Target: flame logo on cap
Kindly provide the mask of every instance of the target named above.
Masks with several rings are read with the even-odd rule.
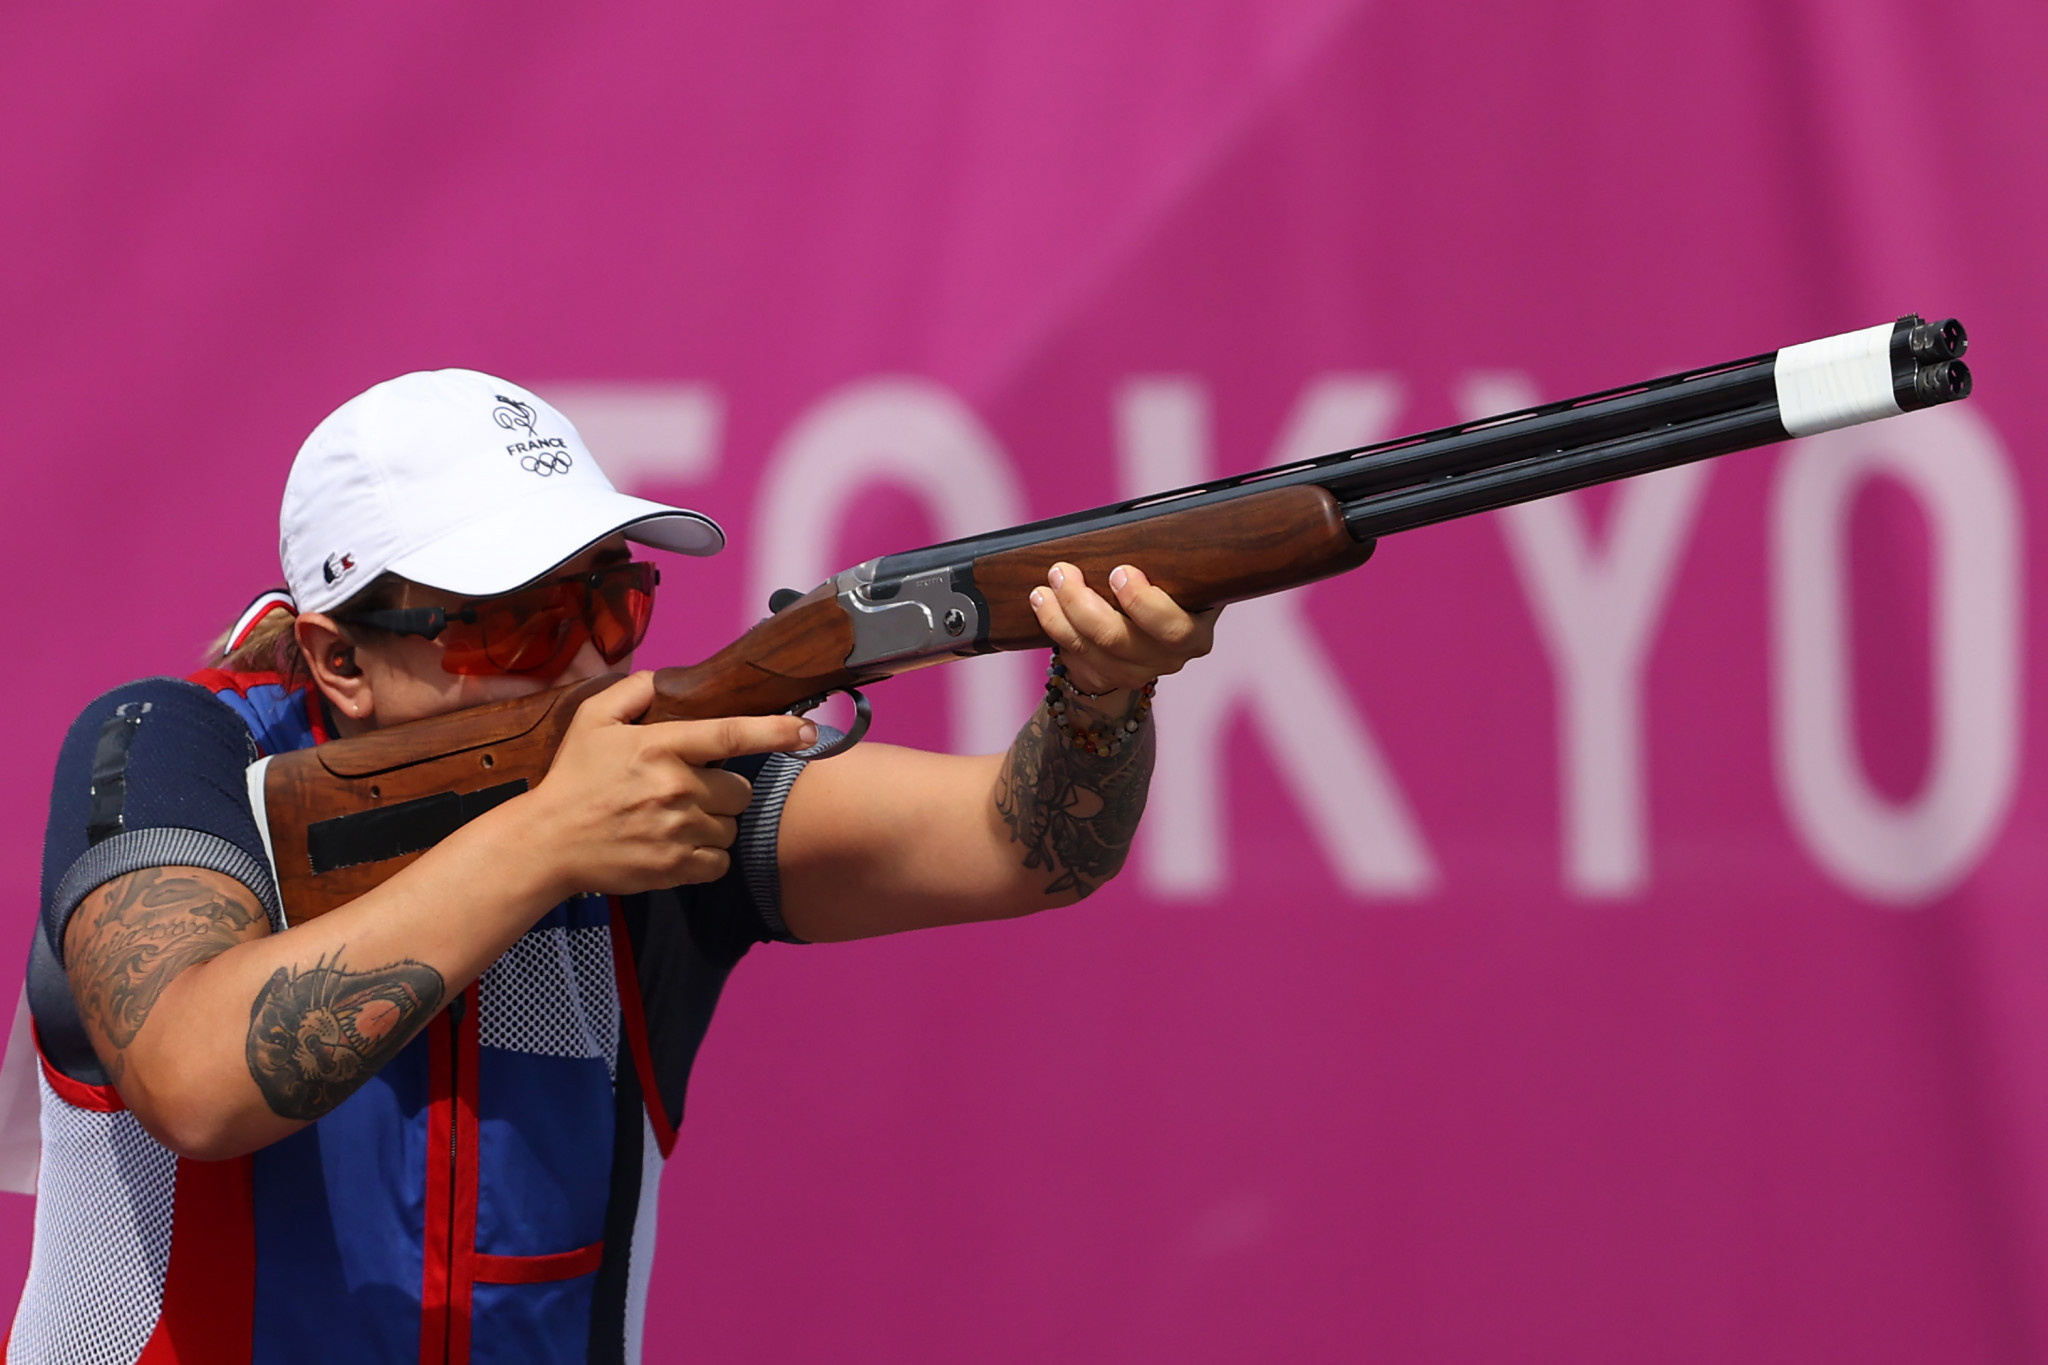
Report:
[[[500,406],[493,411],[493,419],[498,426],[508,431],[524,429],[530,438],[537,436],[536,425],[537,413],[532,405],[499,393],[496,398]]]
[[[573,465],[573,459],[561,438],[540,437],[536,428],[538,413],[533,405],[502,394],[496,394],[499,406],[493,410],[493,421],[506,431],[525,431],[527,440],[512,442],[506,452],[517,457],[523,470],[546,477],[565,472]]]

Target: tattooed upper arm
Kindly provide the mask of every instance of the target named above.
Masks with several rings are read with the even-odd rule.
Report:
[[[77,907],[65,932],[66,972],[82,1018],[111,1077],[118,1081],[125,1070],[126,1054],[166,988],[184,970],[270,931],[268,921],[256,896],[236,880],[214,871],[188,867],[139,868],[96,888]]]
[[[170,983],[183,971],[269,932],[269,923],[255,896],[233,878],[195,867],[139,869],[102,885],[81,902],[65,932],[67,973],[81,1015],[110,1077],[118,1083],[126,1073],[127,1053]],[[272,1111],[284,1118],[308,1122],[325,1114],[385,1064],[439,1008],[446,994],[442,976],[430,966],[405,959],[360,972],[344,966],[340,948],[312,964],[279,967],[257,991],[250,1007],[245,1047],[248,1073]]]

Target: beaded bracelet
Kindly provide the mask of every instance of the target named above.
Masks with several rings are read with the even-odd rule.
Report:
[[[1156,681],[1149,681],[1140,689],[1136,704],[1129,715],[1106,734],[1076,727],[1070,714],[1070,697],[1098,698],[1110,693],[1091,694],[1082,691],[1071,682],[1065,665],[1055,657],[1049,667],[1046,685],[1047,709],[1054,722],[1068,737],[1073,748],[1097,757],[1107,757],[1116,754],[1140,729],[1153,704]]]

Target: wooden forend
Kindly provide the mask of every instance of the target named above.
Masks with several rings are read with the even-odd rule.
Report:
[[[1177,513],[1162,508],[1159,516],[1145,522],[1081,534],[984,557],[975,563],[974,580],[990,610],[989,644],[998,650],[1048,646],[1028,605],[1029,590],[1044,584],[1051,565],[1060,560],[1079,566],[1088,584],[1113,600],[1107,577],[1118,565],[1134,565],[1185,608],[1198,610],[1302,584],[1358,567],[1370,557],[1374,545],[1351,538],[1336,500],[1320,486],[1291,486]]]

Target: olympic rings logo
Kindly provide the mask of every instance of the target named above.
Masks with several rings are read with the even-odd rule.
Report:
[[[523,470],[546,477],[565,472],[573,465],[573,457],[566,451],[545,450],[521,456],[520,465]]]

